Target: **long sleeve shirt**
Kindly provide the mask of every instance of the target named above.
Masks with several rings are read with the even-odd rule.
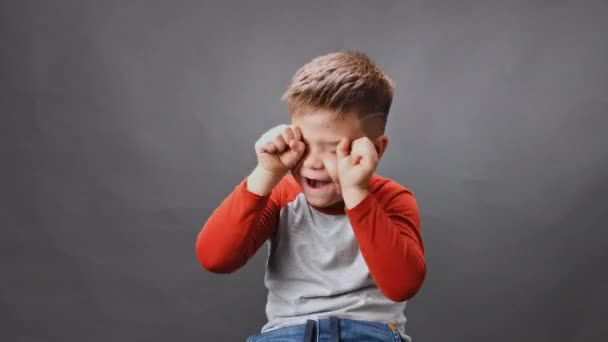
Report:
[[[268,258],[265,279],[268,295],[266,310],[268,322],[261,330],[265,331],[337,314],[347,318],[389,322],[395,324],[403,336],[406,319],[403,312],[407,301],[419,291],[426,274],[426,268],[418,207],[411,191],[392,180],[373,174],[368,184],[369,194],[357,205],[350,209],[342,207],[330,209],[314,207],[307,202],[301,187],[291,175],[286,175],[268,196],[261,196],[247,191],[247,178],[238,184],[214,211],[201,230],[196,241],[196,254],[201,265],[207,270],[218,273],[229,273],[240,269],[268,240]]]

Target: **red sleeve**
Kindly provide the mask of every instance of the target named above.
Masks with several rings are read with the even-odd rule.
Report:
[[[413,194],[395,183],[390,183],[382,185],[377,192],[370,192],[366,198],[355,207],[346,211],[362,254],[372,277],[383,294],[388,298],[397,302],[405,301],[413,297],[419,290],[424,280],[426,273],[423,242],[420,232],[420,218],[418,208]]]
[[[247,179],[244,179],[223,202],[213,212],[202,228],[197,238],[195,248],[197,257],[201,265],[208,270],[215,273],[230,273],[236,271],[248,261],[276,229],[280,210],[280,199],[279,186],[278,184],[268,196],[260,196],[248,191],[246,185]]]

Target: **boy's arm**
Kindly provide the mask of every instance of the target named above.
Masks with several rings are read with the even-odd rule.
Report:
[[[393,184],[385,184],[376,194],[367,193],[361,202],[351,209],[346,209],[347,214],[360,248],[362,254],[372,276],[382,293],[389,299],[399,302],[412,298],[419,290],[426,275],[426,266],[424,258],[424,248],[420,230],[420,218],[418,209],[414,196],[406,188],[399,188]]]
[[[262,171],[256,168],[248,177],[239,184],[211,215],[199,233],[196,243],[196,255],[201,265],[206,269],[215,273],[231,273],[243,266],[255,253],[276,229],[280,207],[280,189],[276,186],[280,179],[266,177]]]

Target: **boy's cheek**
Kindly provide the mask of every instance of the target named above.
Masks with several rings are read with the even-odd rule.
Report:
[[[291,174],[299,181],[301,177],[300,176],[301,165],[298,163],[290,170]]]
[[[324,160],[324,164],[327,171],[329,175],[335,183],[339,184],[339,181],[337,169],[337,160],[334,158],[327,158]]]

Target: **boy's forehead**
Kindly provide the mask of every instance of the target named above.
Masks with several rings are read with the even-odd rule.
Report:
[[[324,113],[313,113],[303,116],[299,116],[291,119],[293,124],[300,127],[302,133],[302,137],[305,141],[325,144],[329,145],[334,144],[338,144],[343,137],[355,138],[361,135],[360,126],[357,119],[349,118],[336,118],[332,115],[328,115]]]

